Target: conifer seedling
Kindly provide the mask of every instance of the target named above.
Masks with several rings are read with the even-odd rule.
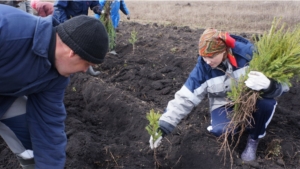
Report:
[[[102,11],[105,11],[101,14],[100,19],[101,23],[102,22],[106,29],[109,39],[109,50],[113,50],[116,45],[115,38],[116,40],[116,32],[113,25],[110,14],[111,6],[110,8],[111,2],[112,1],[106,1],[106,2],[103,8],[104,10]]]
[[[147,113],[146,118],[148,119],[149,123],[146,127],[146,131],[147,130],[149,135],[153,137],[153,143],[162,135],[161,131],[158,131],[159,126],[158,122],[161,115],[158,111],[157,113],[152,109],[151,108],[150,113]]]
[[[134,55],[135,48],[135,44],[138,38],[137,37],[138,32],[137,31],[136,32],[134,28],[132,32],[131,31],[131,36],[129,40],[128,41],[132,44],[133,48],[133,53]]]
[[[159,112],[155,112],[152,108],[150,111],[150,113],[147,113],[146,118],[148,119],[149,123],[146,127],[146,129],[149,134],[149,135],[153,137],[153,145],[154,143],[158,138],[162,136],[162,135],[161,131],[158,130],[159,126],[159,124],[158,122],[161,115]],[[154,154],[155,166],[159,166],[159,162],[157,161],[156,154],[156,150],[154,147]]]

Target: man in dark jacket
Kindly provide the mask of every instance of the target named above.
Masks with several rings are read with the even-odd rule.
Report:
[[[66,155],[65,151],[67,140],[66,135],[64,131],[65,127],[64,121],[66,117],[66,111],[63,102],[65,89],[69,81],[69,76],[74,73],[79,72],[86,72],[89,66],[102,63],[108,49],[108,36],[104,26],[95,18],[83,15],[75,17],[65,22],[60,24],[50,16],[44,18],[31,15],[11,6],[5,5],[0,5],[0,117],[0,134],[14,154],[16,154],[23,168],[48,169],[64,169]]]
[[[89,8],[96,14],[101,14],[102,8],[99,3],[99,1],[84,1],[74,0],[70,1],[60,0],[56,0],[54,3],[54,10],[53,15],[58,21],[62,23],[71,18],[80,15],[88,15],[88,12]],[[96,76],[100,74],[100,72],[98,71],[94,71],[94,69],[90,66],[87,72],[89,74],[93,76]]]
[[[88,15],[88,13],[89,7],[95,13],[100,15],[102,9],[99,3],[99,1],[81,1],[77,0],[69,1],[60,0],[56,0],[54,3],[54,14],[53,12],[54,18],[55,18],[61,23],[62,23],[71,18],[80,15]]]

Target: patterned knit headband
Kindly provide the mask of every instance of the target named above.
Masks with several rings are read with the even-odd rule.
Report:
[[[228,55],[227,54],[230,63],[234,66],[237,67],[237,64],[235,59],[232,53],[230,48],[234,48],[235,44],[235,40],[226,32],[219,31],[215,29],[211,28],[209,28],[204,31],[199,40],[199,55],[203,57],[211,57],[216,54],[223,53],[221,52],[227,51]]]
[[[199,52],[200,56],[205,57],[210,57],[214,55],[225,51],[226,49],[226,45],[224,41],[219,38],[219,35],[222,33],[214,29],[210,28],[205,30],[200,38],[199,43]]]

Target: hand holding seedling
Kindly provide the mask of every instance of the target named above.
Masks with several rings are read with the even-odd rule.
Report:
[[[151,149],[156,148],[159,146],[162,138],[162,134],[160,130],[158,130],[159,126],[158,121],[161,115],[159,112],[155,113],[156,112],[152,109],[151,108],[150,113],[147,113],[146,117],[148,120],[150,125],[146,126],[146,130],[147,130],[150,136],[151,136],[149,141]]]
[[[151,149],[155,150],[154,151],[154,155],[153,153],[154,159],[155,163],[154,161],[155,166],[159,167],[160,165],[156,157],[156,148],[160,145],[162,138],[162,133],[159,129],[159,124],[158,122],[161,115],[159,112],[155,113],[156,112],[152,109],[151,108],[150,113],[147,113],[146,118],[148,119],[149,123],[146,127],[146,129],[150,135],[150,139],[149,141]]]

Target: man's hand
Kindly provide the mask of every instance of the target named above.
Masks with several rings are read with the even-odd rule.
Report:
[[[130,20],[130,15],[127,15],[127,20]]]
[[[267,89],[270,85],[271,81],[262,73],[257,71],[250,71],[248,75],[248,79],[245,82],[246,86],[252,89],[253,90],[259,91],[265,89]]]
[[[149,141],[150,145],[151,150],[152,149],[156,148],[161,144],[162,136],[160,136],[154,143],[153,141],[153,137],[151,136]]]

